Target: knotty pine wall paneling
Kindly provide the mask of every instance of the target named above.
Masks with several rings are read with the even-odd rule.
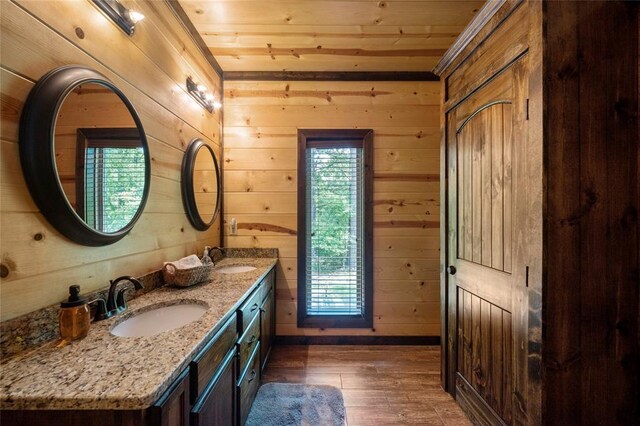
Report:
[[[10,272],[0,283],[0,308],[2,321],[60,302],[65,298],[70,284],[81,284],[83,293],[106,287],[108,280],[121,275],[140,275],[161,268],[162,262],[200,251],[206,245],[219,245],[219,220],[207,232],[199,232],[190,226],[182,206],[180,184],[180,169],[184,151],[191,139],[198,137],[207,142],[220,155],[220,114],[209,114],[193,100],[185,89],[186,76],[190,76],[219,92],[221,81],[164,1],[123,0],[126,6],[142,12],[146,18],[137,24],[134,36],[127,36],[87,0],[56,2],[9,0],[1,2],[0,69],[1,106],[0,156],[0,242],[1,262]],[[39,212],[30,196],[20,168],[18,144],[18,123],[25,99],[37,80],[51,69],[67,64],[78,64],[94,68],[109,78],[131,101],[139,114],[146,132],[152,157],[150,194],[144,213],[129,235],[115,244],[103,247],[85,247],[69,241],[55,230]]]
[[[238,222],[238,235],[229,235],[228,225],[224,227],[224,245],[231,247],[277,247],[281,251],[277,276],[277,334],[283,336],[324,335],[405,336],[438,336],[440,332],[439,305],[439,82],[305,82],[225,81],[224,130],[224,187],[225,223],[235,217]],[[297,128],[373,128],[374,135],[374,329],[299,329],[296,324],[297,300]]]

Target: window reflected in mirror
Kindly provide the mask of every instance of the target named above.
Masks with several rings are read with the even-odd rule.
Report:
[[[90,83],[76,86],[66,97],[58,112],[56,119],[54,144],[58,176],[67,200],[81,219],[94,230],[105,233],[114,233],[126,227],[136,215],[142,202],[145,183],[145,154],[138,128],[128,109],[119,96],[103,85]]]

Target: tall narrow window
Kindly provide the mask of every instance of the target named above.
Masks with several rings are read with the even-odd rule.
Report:
[[[299,153],[298,172],[299,176],[298,211],[298,327],[371,327],[373,315],[372,274],[372,130],[299,130]]]

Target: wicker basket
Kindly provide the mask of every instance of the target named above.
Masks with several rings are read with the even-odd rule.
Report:
[[[166,284],[182,287],[188,287],[207,280],[214,267],[213,263],[186,269],[178,269],[172,263],[168,263],[163,266],[162,271],[163,277]]]

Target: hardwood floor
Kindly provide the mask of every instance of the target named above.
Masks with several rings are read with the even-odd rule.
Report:
[[[321,345],[301,346],[275,346],[263,378],[265,382],[284,382],[331,385],[341,389],[344,397],[348,426],[417,425],[471,425],[469,421],[451,397],[441,389],[439,373],[440,363],[440,347],[422,346],[339,346]]]

